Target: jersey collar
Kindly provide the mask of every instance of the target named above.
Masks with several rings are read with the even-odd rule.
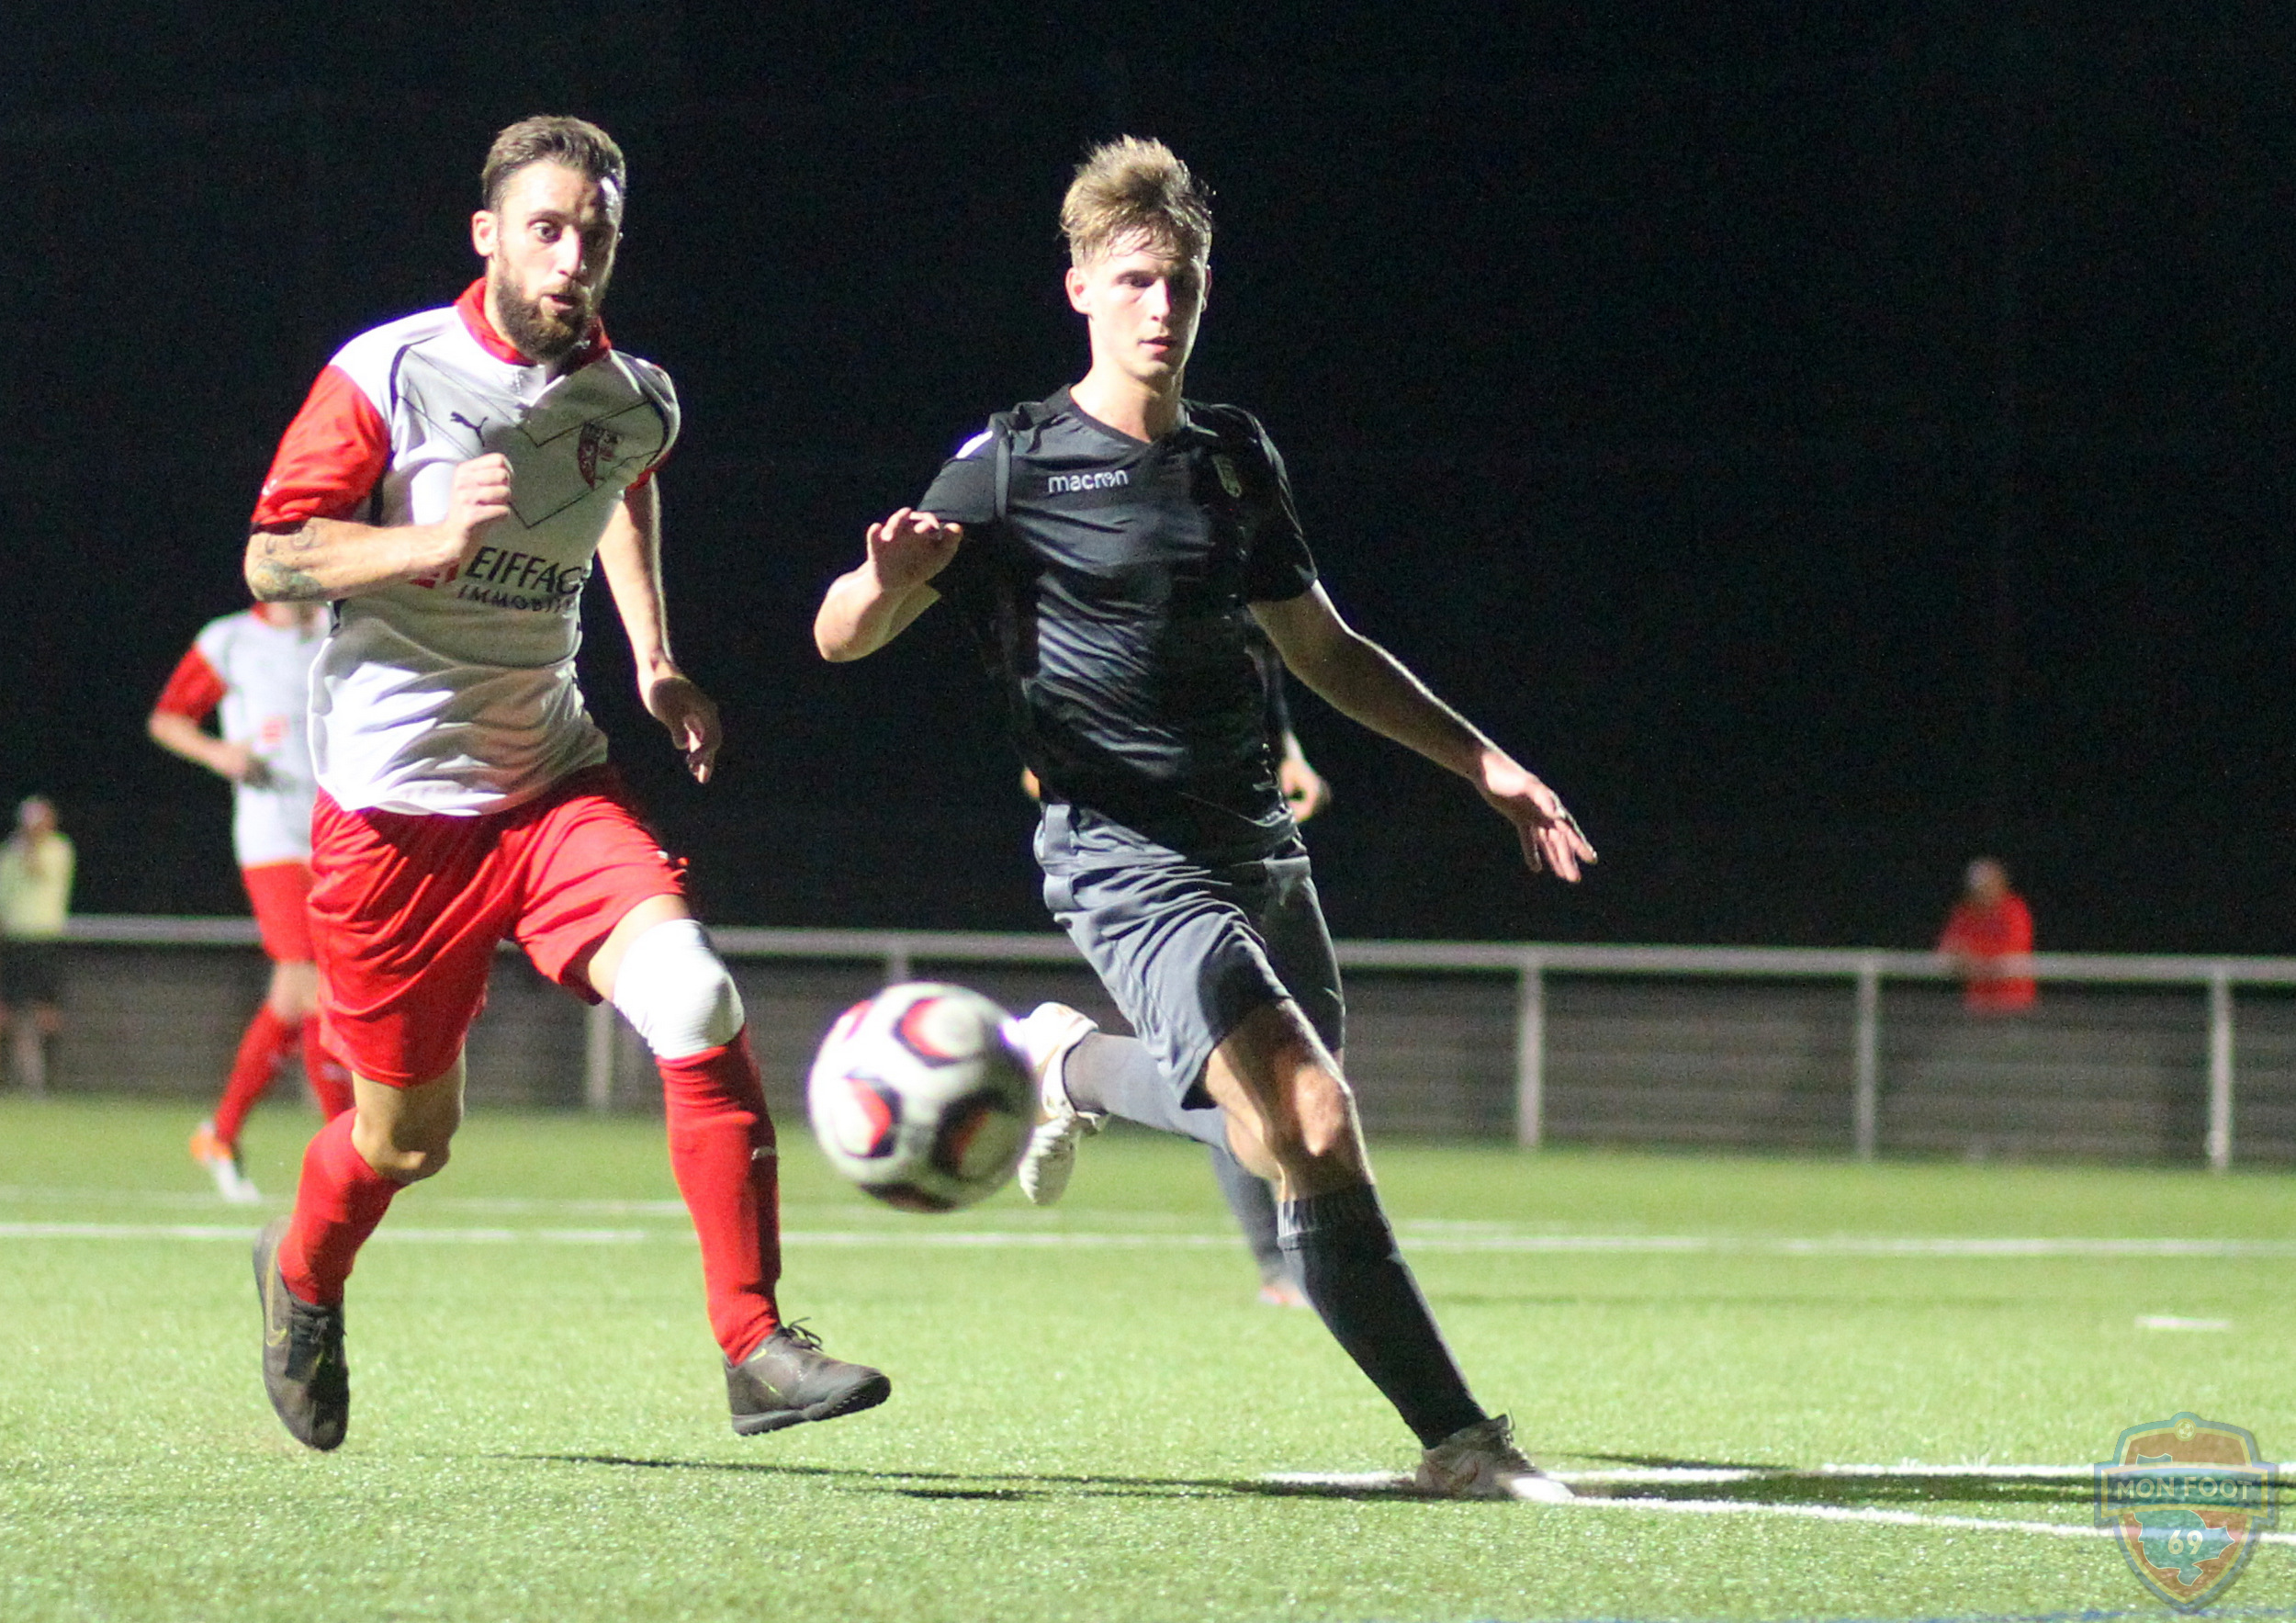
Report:
[[[1160,446],[1186,446],[1190,445],[1217,443],[1217,433],[1198,423],[1187,400],[1180,400],[1179,414],[1172,429],[1154,440],[1142,441],[1092,416],[1074,400],[1072,388],[1064,388],[1047,402],[1056,410],[1064,411],[1100,434],[1133,450],[1143,450]]]
[[[472,337],[493,357],[512,366],[523,367],[539,365],[520,352],[493,324],[485,309],[486,279],[483,276],[467,287],[454,306]],[[580,369],[612,350],[602,321],[594,320],[583,340],[567,357],[561,372],[568,373]]]

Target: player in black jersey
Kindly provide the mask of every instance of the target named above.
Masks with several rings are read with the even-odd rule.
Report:
[[[1286,1308],[1308,1307],[1280,1244],[1277,1214],[1269,1185],[1243,1166],[1227,1145],[1222,1117],[1221,1136],[1208,1146],[1216,1181],[1242,1232],[1259,1275],[1258,1300],[1265,1305]],[[1248,626],[1264,685],[1267,736],[1277,764],[1278,786],[1297,824],[1305,824],[1330,802],[1330,786],[1310,763],[1293,728],[1281,657],[1252,621]],[[1073,1164],[1075,1133],[1091,1130],[1086,1117],[1074,1118],[1075,1132],[1040,1133],[1024,1161],[1024,1190],[1037,1203],[1048,1203],[1044,1176],[1049,1166]],[[1057,1020],[1072,1031],[1084,1017],[1064,1006],[1046,1005],[1030,1018],[1030,1031]],[[1042,802],[1036,774],[1024,765],[1020,774],[1023,790],[1032,802]]]
[[[1336,1056],[1345,1034],[1337,970],[1296,828],[1278,785],[1249,626],[1262,627],[1291,671],[1336,708],[1462,776],[1514,827],[1529,866],[1574,881],[1595,854],[1557,795],[1339,616],[1318,581],[1276,448],[1248,412],[1185,400],[1181,385],[1209,285],[1210,210],[1185,166],[1161,143],[1125,138],[1090,154],[1064,202],[1070,303],[1086,318],[1093,364],[1073,388],[1000,415],[946,465],[920,502],[869,527],[865,560],[832,585],[815,622],[819,650],[838,661],[873,653],[943,595],[958,609],[1001,680],[1016,739],[1046,799],[1036,842],[1047,901],[1140,1035],[1117,1039],[1055,1004],[1020,1022],[1044,1101],[1022,1181],[1040,1204],[1059,1196],[1079,1136],[1107,1112],[1220,1143],[1277,1187],[1282,1240],[1312,1306],[1424,1445],[1417,1482],[1434,1493],[1558,1501],[1570,1494],[1515,1449],[1507,1419],[1476,1404],[1400,1254],[1375,1192],[1355,1110]]]

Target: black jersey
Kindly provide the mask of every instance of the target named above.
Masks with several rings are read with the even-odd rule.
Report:
[[[1006,691],[1017,744],[1049,799],[1091,807],[1175,849],[1213,859],[1266,854],[1295,837],[1269,744],[1266,677],[1255,652],[1260,635],[1246,604],[1298,597],[1316,579],[1279,456],[1256,420],[1237,408],[1184,402],[1179,424],[1155,442],[1142,442],[1089,418],[1064,391],[1002,415],[944,466],[917,507],[968,528],[968,538],[934,584],[962,614]],[[1007,451],[1000,513],[999,439]]]

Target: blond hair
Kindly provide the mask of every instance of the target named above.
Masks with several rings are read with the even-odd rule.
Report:
[[[1208,258],[1212,233],[1209,190],[1199,186],[1185,163],[1161,141],[1125,136],[1095,147],[1078,167],[1064,201],[1060,219],[1074,264],[1083,265],[1142,237],[1153,249],[1189,262]]]

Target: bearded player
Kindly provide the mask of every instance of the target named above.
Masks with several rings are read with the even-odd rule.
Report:
[[[250,1204],[262,1197],[245,1173],[239,1141],[243,1121],[288,1055],[299,1048],[313,1096],[330,1120],[352,1106],[349,1073],[325,1051],[318,1016],[318,980],[308,915],[311,814],[315,791],[307,735],[309,673],[322,634],[319,604],[265,603],[208,622],[179,661],[147,721],[149,736],[172,753],[212,772],[233,785],[233,847],[272,972],[265,997],[244,1031],[221,1098],[212,1115],[191,1134],[190,1154],[210,1174],[225,1200]],[[219,733],[202,725],[217,715]]]
[[[642,824],[575,685],[580,589],[602,569],[632,650],[640,695],[699,782],[708,783],[722,738],[716,707],[674,662],[664,615],[656,469],[677,435],[679,411],[666,373],[612,348],[599,317],[620,237],[626,183],[623,154],[602,130],[573,118],[535,118],[503,130],[488,154],[470,237],[486,272],[456,303],[371,330],[339,351],[286,434],[254,515],[245,572],[259,601],[332,603],[333,621],[312,671],[311,740],[317,778],[311,911],[329,1040],[354,1072],[355,1109],[325,1127],[307,1151],[294,1214],[265,1228],[255,1247],[268,1396],[290,1432],[312,1448],[338,1447],[348,1422],[343,1297],[355,1257],[400,1189],[443,1168],[463,1110],[464,1046],[498,941],[514,939],[541,972],[587,1001],[611,1000],[651,1046],[664,1084],[671,1165],[699,1236],[710,1322],[723,1356],[735,1431],[745,1435],[861,1411],[888,1395],[883,1373],[832,1358],[781,1316],[776,1145],[736,986],[688,910],[674,867]]]
[[[1249,624],[1262,627],[1289,669],[1335,708],[1458,774],[1510,823],[1529,865],[1573,881],[1594,853],[1557,795],[1337,614],[1300,534],[1281,458],[1248,412],[1187,400],[1182,380],[1210,285],[1208,204],[1183,164],[1162,143],[1128,139],[1098,148],[1079,170],[1061,216],[1072,255],[1066,295],[1087,322],[1092,365],[1074,387],[998,416],[945,466],[921,502],[869,528],[865,560],[832,585],[816,618],[816,646],[831,660],[870,655],[947,595],[1000,675],[1022,753],[1044,791],[1036,848],[1047,902],[1140,1036],[1116,1039],[1062,1005],[1043,1005],[1021,1024],[1045,1115],[1022,1166],[1023,1187],[1039,1204],[1059,1198],[1086,1122],[1109,1113],[1229,1145],[1248,1168],[1277,1185],[1280,1239],[1311,1306],[1423,1444],[1419,1486],[1453,1497],[1569,1498],[1514,1447],[1508,1421],[1476,1403],[1401,1255],[1379,1201],[1341,1062],[1343,1009],[1336,964],[1268,741]]]

